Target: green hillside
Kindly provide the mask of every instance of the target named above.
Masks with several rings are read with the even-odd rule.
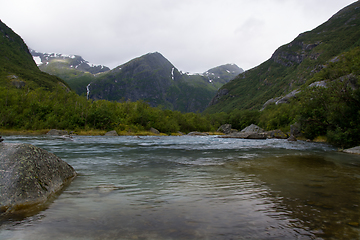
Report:
[[[1,86],[14,86],[21,87],[26,86],[29,88],[36,88],[41,87],[50,90],[54,89],[57,86],[61,85],[67,88],[67,84],[62,80],[54,76],[41,72],[38,68],[29,52],[28,48],[22,39],[8,27],[4,23],[0,21],[0,82]]]
[[[147,102],[154,107],[161,105],[167,109],[176,110],[183,112],[202,112],[216,93],[219,87],[233,78],[243,70],[235,65],[225,65],[214,68],[203,74],[198,74],[192,75],[180,72],[172,63],[159,53],[154,53],[150,53],[134,59],[94,79],[89,86],[90,93],[89,98],[96,100],[101,99],[115,101],[135,101],[142,100]]]
[[[281,96],[303,85],[318,72],[329,64],[335,58],[342,53],[360,45],[360,2],[356,2],[340,11],[326,22],[313,30],[301,34],[290,43],[280,47],[274,53],[270,59],[260,65],[237,76],[234,80],[223,86],[212,100],[209,107],[206,112],[211,113],[224,111],[225,112],[230,112],[235,109],[260,109],[266,101],[272,98]]]

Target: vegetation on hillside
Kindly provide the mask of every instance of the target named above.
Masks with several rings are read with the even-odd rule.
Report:
[[[256,110],[242,110],[236,109],[227,113],[224,112],[207,115],[212,119],[212,123],[231,123],[235,129],[241,129],[252,123],[256,124],[267,130],[277,129],[281,129],[286,132],[290,132],[290,125],[296,123],[300,124],[303,136],[308,139],[314,139],[320,136],[326,136],[328,142],[341,148],[345,148],[360,145],[360,81],[360,48],[357,47],[339,56],[333,61],[328,63],[321,71],[317,73],[301,88],[301,92],[288,104],[272,104],[262,111]],[[308,86],[312,83],[321,81],[325,81],[327,87],[321,86]]]
[[[256,67],[241,74],[236,78],[221,88],[216,97],[218,99],[205,111],[209,113],[222,112],[230,112],[235,109],[260,109],[265,102],[271,98],[278,97],[302,86],[334,58],[339,55],[356,47],[360,46],[360,2],[355,2],[339,12],[323,24],[311,31],[300,34],[294,41],[277,49],[269,60]]]
[[[142,101],[121,103],[102,100],[97,101],[87,100],[85,96],[80,96],[73,92],[69,92],[60,87],[57,88],[53,91],[49,91],[39,88],[33,90],[25,89],[18,89],[14,87],[0,87],[0,128],[6,129],[29,130],[36,130],[57,128],[77,131],[86,130],[116,130],[120,133],[129,134],[140,131],[148,130],[152,127],[157,129],[163,133],[175,133],[179,131],[186,133],[192,131],[207,131],[214,130],[211,125],[209,120],[199,114],[191,113],[183,114],[177,111],[164,110],[159,107],[158,108],[150,107],[147,103]]]

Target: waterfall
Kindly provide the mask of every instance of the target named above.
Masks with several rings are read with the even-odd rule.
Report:
[[[89,83],[86,88],[87,90],[87,99],[89,99],[90,89],[90,84],[92,83]]]

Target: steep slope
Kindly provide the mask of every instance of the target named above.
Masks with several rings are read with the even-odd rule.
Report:
[[[11,86],[22,87],[26,86],[29,88],[34,88],[41,87],[50,90],[52,89],[60,84],[65,87],[68,87],[63,80],[40,71],[36,65],[30,53],[28,48],[20,36],[15,33],[8,27],[4,23],[0,21],[0,78],[1,86]]]
[[[358,1],[340,11],[323,24],[311,31],[303,33],[291,42],[277,49],[269,60],[254,68],[241,74],[227,84],[221,87],[210,103],[207,112],[219,112],[223,111],[227,112],[237,109],[260,109],[263,104],[268,100],[288,93],[302,85],[316,73],[325,67],[330,62],[342,53],[360,45],[360,2]]]
[[[147,54],[132,60],[98,77],[90,84],[88,88],[90,92],[89,97],[93,99],[103,99],[117,101],[132,101],[143,100],[147,102],[152,106],[157,106],[161,105],[168,109],[177,110],[184,112],[190,112],[203,111],[220,86],[234,77],[242,70],[235,65],[224,66],[212,69],[213,73],[209,71],[205,74],[199,74],[191,75],[182,73],[160,53],[156,52]],[[227,77],[222,80],[223,75]]]
[[[80,95],[86,93],[86,87],[90,82],[94,80],[97,75],[104,73],[110,70],[108,67],[101,65],[97,65],[91,64],[80,56],[76,55],[68,55],[57,53],[41,53],[34,50],[30,50],[30,52],[38,66],[41,71],[54,75],[62,79],[74,90]]]

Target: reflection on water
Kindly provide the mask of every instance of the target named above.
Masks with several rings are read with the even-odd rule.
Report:
[[[63,193],[46,209],[20,220],[8,220],[0,225],[0,239],[214,239],[359,239],[360,205],[360,189],[359,185],[360,157],[338,153],[327,145],[302,142],[291,143],[281,140],[256,140],[224,139],[213,137],[76,137],[71,141],[46,137],[7,137],[6,142],[27,142],[44,148],[54,153],[72,165],[80,174]]]

